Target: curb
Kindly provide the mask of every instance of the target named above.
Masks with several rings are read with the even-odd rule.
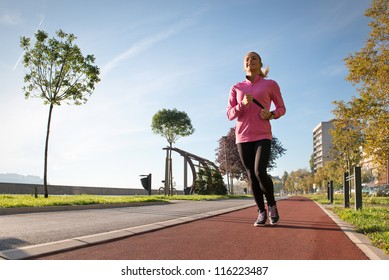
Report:
[[[85,236],[54,242],[30,246],[19,248],[0,251],[0,260],[20,260],[32,258],[50,254],[64,252],[73,249],[77,249],[89,246],[125,238],[135,235],[154,231],[190,222],[239,210],[248,208],[254,206],[255,203],[248,204],[204,213],[155,223],[129,228],[91,235]]]
[[[315,201],[314,202],[340,227],[340,228],[355,245],[371,260],[389,260],[389,256],[385,255],[382,250],[372,245],[372,244],[368,237],[361,233],[358,233],[352,225],[342,220],[334,213]]]

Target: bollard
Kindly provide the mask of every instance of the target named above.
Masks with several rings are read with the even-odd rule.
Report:
[[[344,201],[344,206],[345,208],[349,208],[350,206],[350,194],[349,181],[348,179],[349,173],[347,172],[344,173],[343,183]]]
[[[361,173],[361,167],[354,167],[354,171],[355,189],[355,209],[357,210],[362,209],[362,192]]]
[[[357,210],[362,209],[362,192],[361,171],[361,167],[354,167],[354,174],[349,176],[348,172],[344,173],[344,193],[345,199],[344,197],[345,203],[345,207],[349,207],[349,202],[350,198],[349,193],[349,181],[354,180],[355,192],[355,209]]]
[[[334,192],[333,183],[332,179],[329,183],[330,197],[330,203],[333,204],[334,196]]]

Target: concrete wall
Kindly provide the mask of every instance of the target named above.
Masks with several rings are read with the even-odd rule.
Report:
[[[81,194],[104,195],[146,195],[148,194],[146,190],[142,189],[113,188],[93,187],[70,186],[50,185],[49,184],[48,189],[49,195],[77,195]],[[44,190],[43,185],[28,184],[6,183],[0,183],[0,194],[35,194],[35,187],[39,195],[44,195]],[[157,194],[159,190],[152,190],[152,194]]]

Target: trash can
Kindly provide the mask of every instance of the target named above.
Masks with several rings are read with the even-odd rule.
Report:
[[[191,187],[187,187],[185,188],[184,189],[184,193],[185,195],[189,195],[191,190]]]
[[[144,177],[140,179],[142,186],[148,193],[150,196],[151,194],[151,177],[152,177],[151,173],[148,175],[141,175],[139,176],[144,176]]]

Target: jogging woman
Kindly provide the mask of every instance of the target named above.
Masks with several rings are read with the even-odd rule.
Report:
[[[286,110],[279,86],[275,81],[266,78],[269,69],[262,70],[262,61],[260,56],[255,52],[249,52],[244,58],[244,69],[246,73],[246,80],[238,83],[231,87],[227,111],[227,115],[229,120],[237,119],[235,129],[237,146],[242,163],[246,170],[249,181],[258,209],[258,217],[253,226],[264,226],[267,220],[267,214],[264,201],[265,196],[268,208],[270,225],[277,225],[280,219],[274,195],[274,188],[272,180],[267,171],[270,156],[272,133],[270,121],[277,119],[285,114]],[[275,106],[275,111],[270,111],[271,103]]]

